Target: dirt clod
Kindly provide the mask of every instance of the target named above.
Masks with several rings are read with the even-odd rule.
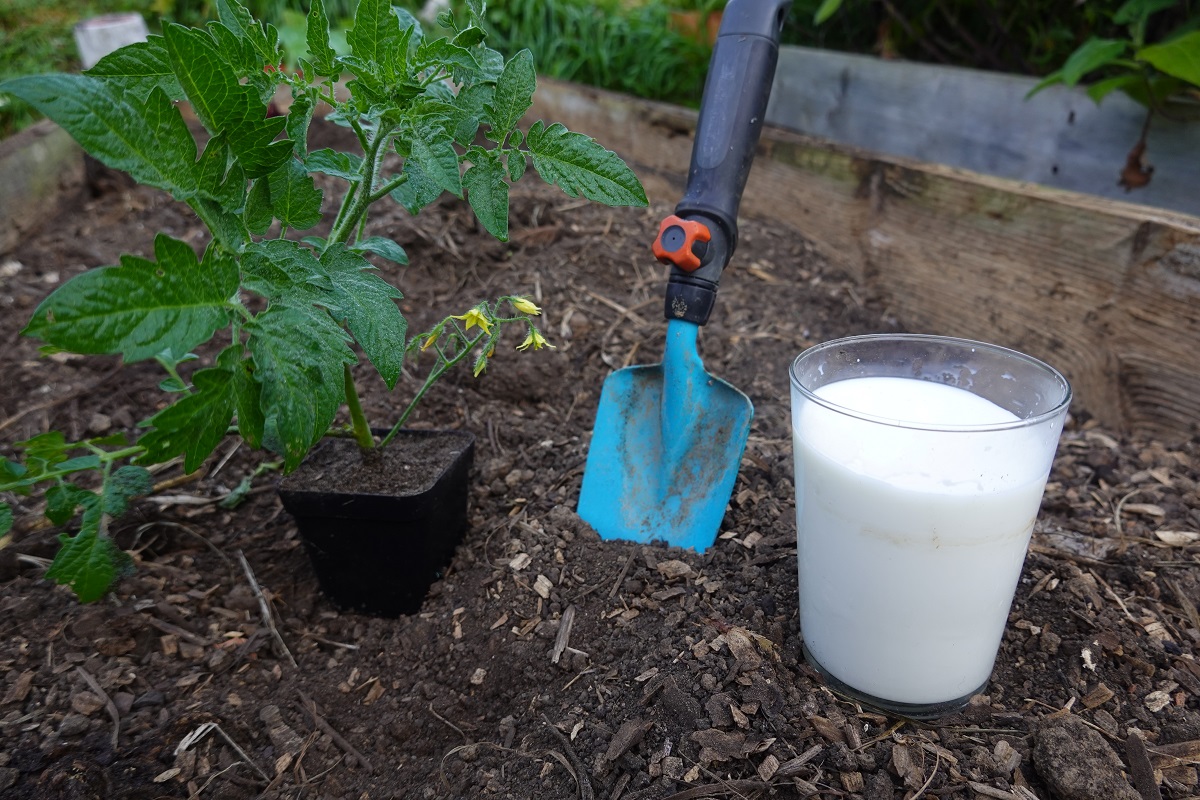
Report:
[[[1120,758],[1104,738],[1075,715],[1067,715],[1042,723],[1034,737],[1033,760],[1034,766],[1060,800],[1094,800],[1101,797],[1113,800],[1142,800],[1126,778]]]

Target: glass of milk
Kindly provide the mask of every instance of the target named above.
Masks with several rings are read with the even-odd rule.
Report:
[[[1034,358],[993,345],[941,336],[888,334],[846,338],[811,347],[795,359],[790,372],[796,488],[800,622],[807,660],[834,686],[877,707],[915,718],[931,718],[959,708],[986,685],[993,666],[1070,399],[1070,385],[1060,372]]]

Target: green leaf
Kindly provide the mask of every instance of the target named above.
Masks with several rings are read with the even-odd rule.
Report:
[[[441,189],[448,191],[461,199],[463,195],[462,181],[459,169],[459,158],[450,134],[429,124],[422,124],[414,130],[411,140],[411,150],[408,159],[416,163],[424,175]]]
[[[109,167],[127,172],[138,182],[170,192],[176,199],[185,200],[193,196],[197,189],[193,168],[197,146],[179,112],[161,88],[154,88],[145,100],[111,86],[102,79],[79,75],[54,74],[16,78],[0,83],[0,90],[28,103],[63,127],[87,152]]]
[[[153,488],[153,480],[149,471],[140,466],[126,465],[114,471],[105,482],[103,500],[106,513],[115,518],[123,515],[127,510],[129,502],[133,499],[150,494]]]
[[[260,60],[260,66],[267,64],[275,65],[280,59],[281,53],[278,44],[278,35],[274,28],[268,25],[265,30],[262,25],[253,19],[249,11],[236,0],[217,0],[217,8],[220,24],[241,39],[248,43]]]
[[[261,235],[267,231],[274,219],[271,201],[270,185],[269,178],[263,177],[255,181],[249,191],[245,207],[244,221],[249,231],[254,234]]]
[[[323,196],[322,192],[316,188],[312,177],[301,163],[294,158],[290,158],[269,175],[269,188],[271,208],[275,217],[288,227],[297,230],[305,230],[314,226],[321,220],[321,204]]]
[[[414,70],[419,71],[429,70],[432,75],[444,70],[449,72],[459,84],[481,75],[481,67],[470,49],[456,45],[444,37],[436,40],[423,42],[417,49],[414,60]]]
[[[309,249],[294,241],[274,239],[256,243],[248,247],[243,262],[244,275],[243,283],[244,287],[269,299],[294,305],[309,305],[327,300],[332,289],[332,283],[325,269]]]
[[[1024,99],[1028,100],[1048,87],[1064,83],[1062,70],[1060,69],[1046,76],[1040,81],[1025,95]]]
[[[106,55],[84,74],[91,77],[101,79],[118,89],[130,93],[144,101],[156,87],[161,88],[171,100],[184,100],[184,93],[171,67],[162,37],[158,35],[150,35],[146,41],[129,44]]]
[[[436,183],[413,161],[409,160],[405,162],[402,172],[407,176],[407,180],[391,192],[389,196],[413,215],[417,214],[426,206],[442,195],[442,188]]]
[[[85,510],[85,526],[74,537],[64,534],[59,536],[61,547],[45,577],[58,583],[69,586],[81,602],[92,602],[102,597],[116,580],[132,570],[132,558],[119,548],[107,537],[99,534],[100,501],[97,497],[90,514]]]
[[[467,198],[476,215],[487,231],[501,241],[507,241],[509,226],[509,189],[505,179],[505,169],[498,156],[492,152],[475,149],[470,156],[476,161],[464,174],[463,181],[467,191]]]
[[[173,68],[198,118],[212,134],[227,133],[230,146],[240,162],[248,177],[255,178],[269,173],[291,155],[292,145],[289,141],[274,141],[287,123],[284,117],[267,117],[267,108],[253,86],[241,84],[231,65],[224,59],[211,36],[202,31],[170,23],[164,29],[164,37]]]
[[[348,336],[325,311],[311,307],[270,307],[246,327],[249,337],[248,344],[254,363],[256,378],[262,386],[261,406],[264,416],[263,445],[285,457],[285,471],[293,470],[311,448],[328,430],[344,397],[344,364],[353,364],[356,358],[347,343]]]
[[[1128,0],[1113,14],[1112,21],[1119,25],[1127,25],[1136,23],[1159,11],[1176,5],[1177,0]]]
[[[456,46],[464,48],[470,48],[483,42],[486,38],[486,32],[482,27],[472,26],[461,30],[454,38],[452,43]]]
[[[401,246],[389,238],[378,236],[374,236],[359,240],[349,249],[356,253],[370,252],[380,256],[400,265],[407,265],[409,260],[407,255]]]
[[[140,464],[155,464],[164,462],[183,454],[185,472],[192,472],[199,468],[225,436],[235,411],[234,374],[221,366],[199,370],[193,374],[193,392],[159,412],[143,424],[154,427],[139,439],[138,444],[147,451],[137,459]]]
[[[468,146],[474,141],[481,121],[487,114],[487,107],[493,103],[495,90],[491,84],[479,83],[461,89],[455,97],[453,102],[459,113],[453,136],[458,145]]]
[[[507,166],[510,179],[514,183],[520,180],[524,173],[527,167],[527,159],[525,153],[519,150],[514,149],[507,152]]]
[[[1128,88],[1136,84],[1140,85],[1142,81],[1141,76],[1134,74],[1124,74],[1094,83],[1087,87],[1087,94],[1097,105],[1111,92]]]
[[[523,50],[508,61],[496,84],[494,98],[488,109],[491,129],[487,136],[492,141],[501,142],[531,106],[536,84],[533,57],[529,50]]]
[[[39,305],[24,332],[61,349],[84,354],[120,354],[129,362],[152,358],[165,350],[184,354],[210,339],[216,331],[229,323],[230,299],[239,285],[236,265],[228,258],[211,252],[202,265],[189,245],[159,233],[155,240],[156,263],[129,254],[121,258],[121,265],[89,270],[68,281]]]
[[[1078,48],[1069,56],[1062,69],[1062,81],[1070,86],[1074,86],[1087,74],[1111,63],[1119,58],[1130,44],[1126,41],[1101,39],[1093,37]]]
[[[332,314],[347,326],[390,390],[394,387],[402,365],[407,328],[407,323],[394,301],[402,297],[401,293],[375,274],[374,267],[361,256],[337,244],[323,255],[321,261],[333,281]]]
[[[571,197],[583,196],[591,200],[609,205],[647,206],[645,191],[633,171],[614,153],[605,149],[591,138],[568,130],[558,122],[546,128],[539,119],[529,130],[526,141],[533,159],[533,167],[545,181],[558,186]]]
[[[335,151],[329,148],[326,148],[309,153],[305,160],[305,165],[309,171],[314,171],[342,178],[355,183],[361,181],[361,172],[362,156]]]
[[[368,65],[377,65],[383,70],[382,77],[394,77],[396,59],[402,44],[402,32],[399,20],[392,10],[391,0],[360,0],[354,18],[354,24],[347,34],[347,41],[353,55]]]
[[[486,4],[483,0],[466,0],[466,6],[469,12],[472,23],[477,24],[484,23]]]
[[[56,525],[65,525],[74,516],[76,508],[88,499],[95,500],[95,493],[70,483],[61,483],[47,489],[45,493],[46,507],[45,514],[46,518]]]
[[[822,24],[838,11],[842,4],[842,0],[823,0],[821,4],[814,14],[813,24],[818,26]]]
[[[244,206],[247,192],[245,175],[240,165],[233,161],[231,152],[222,134],[210,139],[196,166],[196,173],[199,186],[199,193],[218,204],[224,210],[230,212],[240,212]]]
[[[1142,48],[1136,55],[1138,59],[1149,63],[1162,72],[1190,83],[1194,86],[1200,87],[1200,31],[1195,31],[1171,41]]]
[[[12,529],[14,522],[14,517],[11,508],[8,503],[0,501],[0,537],[5,535]]]
[[[329,21],[324,6],[323,0],[311,0],[307,21],[306,43],[310,61],[318,76],[331,77],[339,76],[340,70],[335,63],[337,54],[330,44],[329,33]]]
[[[253,377],[253,362],[248,358],[243,357],[243,349],[239,344],[227,348],[218,357],[218,365],[228,370],[232,377],[232,387],[239,434],[254,449],[261,447],[265,422],[261,406],[262,387]]]
[[[293,94],[293,101],[286,118],[285,129],[287,136],[293,143],[293,155],[302,160],[306,158],[308,150],[308,144],[307,140],[308,132],[315,110],[316,102],[313,95],[315,90],[302,91],[296,90]]]

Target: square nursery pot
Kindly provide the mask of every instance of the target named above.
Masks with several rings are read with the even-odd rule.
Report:
[[[384,617],[417,613],[431,584],[442,576],[464,534],[467,522],[468,475],[473,459],[475,438],[470,432],[404,430],[385,448],[364,454],[351,439],[329,439],[318,446],[295,472],[283,479],[278,490],[284,507],[294,518],[324,594],[339,609]]]

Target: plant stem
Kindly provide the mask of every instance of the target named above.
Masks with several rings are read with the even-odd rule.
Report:
[[[382,157],[382,152],[391,132],[380,129],[376,131],[375,138],[368,142],[362,165],[361,179],[355,189],[348,192],[326,244],[324,250],[336,243],[343,243],[347,241],[372,201],[371,191]]]
[[[344,392],[353,426],[354,437],[359,446],[365,450],[373,449],[375,445],[371,431],[362,408],[355,384],[352,377],[350,364],[344,364]]]
[[[467,341],[466,345],[451,358],[447,359],[440,357],[438,363],[430,372],[421,388],[415,395],[386,436],[381,440],[379,447],[384,447],[393,439],[430,387],[448,370],[463,360],[487,334],[481,332],[473,339]]]

